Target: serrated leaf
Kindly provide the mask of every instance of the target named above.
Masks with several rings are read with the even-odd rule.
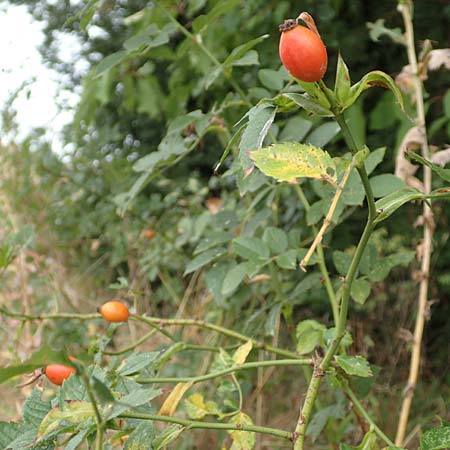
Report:
[[[420,450],[433,450],[446,449],[450,447],[450,426],[440,426],[427,431],[422,435]]]
[[[34,388],[32,392],[26,400],[23,407],[23,420],[26,425],[38,427],[41,423],[43,419],[49,412],[51,408],[51,403],[47,401],[44,401],[41,399],[42,393],[38,388]]]
[[[247,358],[253,347],[253,343],[249,339],[249,341],[239,347],[238,348],[233,355],[232,358],[236,365],[241,365],[244,363]]]
[[[193,382],[189,382],[185,383],[178,383],[173,389],[169,395],[164,402],[160,409],[158,414],[162,415],[171,416],[173,415],[180,401],[187,390],[192,386]]]
[[[342,105],[342,111],[346,109],[352,105],[364,91],[372,87],[377,86],[383,87],[389,89],[394,95],[398,104],[404,110],[402,94],[391,77],[382,71],[373,71],[368,73],[357,83],[351,87],[346,103]]]
[[[367,280],[363,279],[358,279],[353,281],[351,288],[351,297],[359,304],[364,304],[370,294],[371,290],[371,284]]]
[[[30,428],[26,427],[13,441],[8,444],[8,450],[23,450],[33,448],[35,448],[34,444],[36,440],[36,430],[34,427]]]
[[[233,441],[232,445],[229,450],[252,450],[256,442],[255,432],[251,432],[232,430],[227,430]],[[253,425],[251,418],[247,415],[241,412],[231,417],[229,421],[230,424],[239,425]]]
[[[271,227],[264,229],[263,240],[270,248],[276,255],[284,252],[287,248],[288,244],[288,240],[287,235],[285,231],[279,228]]]
[[[323,335],[326,330],[326,327],[314,320],[304,320],[297,325],[296,332],[297,343],[296,347],[297,351],[300,355],[311,353],[315,347],[321,345],[323,339]]]
[[[254,161],[256,165],[264,174],[275,178],[280,181],[295,182],[297,178],[310,178],[330,180],[336,181],[336,168],[333,160],[327,152],[314,146],[297,143],[284,143],[274,145],[254,151],[248,152],[250,158]]]
[[[137,389],[124,396],[118,400],[116,400],[116,404],[110,412],[108,416],[109,419],[116,417],[124,412],[142,405],[149,403],[153,399],[161,395],[162,391],[159,389],[150,388],[148,389]]]
[[[152,441],[154,437],[154,431],[152,422],[148,421],[144,421],[138,425],[129,436],[124,446],[124,450],[153,450]]]
[[[160,354],[160,352],[138,352],[130,355],[123,359],[119,367],[116,369],[116,373],[123,376],[126,376],[134,374],[151,365]]]
[[[338,364],[348,375],[352,375],[362,377],[368,377],[372,376],[372,372],[370,366],[368,362],[364,357],[360,356],[335,355],[335,359]]]
[[[25,427],[22,423],[10,422],[0,422],[0,447],[5,449],[9,447],[9,444],[13,441],[24,432]]]
[[[326,330],[323,334],[323,340],[326,346],[330,346],[335,338],[336,336],[336,327],[332,327],[327,329]],[[340,346],[342,347],[346,347],[350,346],[353,342],[353,339],[351,335],[348,331],[346,331],[340,342]]]
[[[255,237],[246,236],[242,236],[233,240],[232,243],[233,249],[236,254],[244,258],[251,260],[264,261],[268,259],[270,255],[270,250],[266,243],[260,239]]]

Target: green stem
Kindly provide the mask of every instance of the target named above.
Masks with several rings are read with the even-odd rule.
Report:
[[[314,370],[299,417],[296,427],[294,437],[294,450],[303,450],[304,446],[307,427],[310,419],[322,377],[324,376],[330,365],[339,347],[341,341],[345,334],[349,301],[352,283],[356,276],[361,258],[371,235],[375,227],[374,220],[376,216],[376,208],[373,194],[365,167],[363,165],[356,170],[358,170],[365,192],[368,205],[368,217],[367,222],[362,234],[344,281],[342,297],[336,329],[336,335],[322,360],[317,360],[315,364]],[[344,118],[341,114],[337,112],[336,103],[333,98],[329,98],[333,110],[335,115],[335,119],[340,126],[346,143],[353,155],[358,151],[358,147]],[[326,96],[329,97],[324,83],[322,81],[318,82]]]
[[[189,382],[193,384],[224,376],[239,371],[255,368],[275,366],[307,365],[311,365],[311,359],[286,359],[284,360],[273,360],[252,362],[234,366],[218,371],[204,375],[191,377],[160,377],[140,378],[136,379],[137,382],[142,384],[163,383],[170,383]]]
[[[0,307],[0,312],[7,316],[15,318],[19,320],[27,321],[50,320],[68,319],[87,320],[92,320],[101,318],[101,315],[97,313],[93,314],[64,313],[56,313],[36,315],[34,316],[20,313],[16,313],[7,309],[3,307]]]
[[[174,342],[177,342],[176,338],[169,332],[165,330],[164,330],[162,326],[158,326],[156,322],[151,322],[143,320],[143,317],[138,315],[130,315],[130,319],[133,319],[137,321],[142,321],[148,324],[156,331],[157,331],[168,338],[169,339]]]
[[[134,412],[130,412],[128,413],[124,413],[118,416],[120,418],[128,419],[126,418],[158,421],[178,424],[189,429],[203,429],[226,430],[232,430],[252,432],[276,436],[284,439],[291,440],[293,439],[292,433],[283,430],[260,426],[253,425],[239,424],[216,423],[196,421],[185,419],[159,415],[153,414],[138,413]]]
[[[158,330],[154,329],[148,333],[143,336],[132,344],[117,351],[103,351],[103,354],[110,355],[121,355],[128,352],[129,351],[134,349],[151,337],[156,334]]]
[[[206,322],[202,320],[190,319],[164,319],[156,317],[138,316],[131,316],[132,319],[141,321],[149,324],[150,325],[158,324],[160,327],[176,325],[179,326],[194,326],[215,331],[226,336],[245,342],[251,341],[254,348],[262,349],[275,354],[289,358],[299,359],[297,353],[275,347],[224,327]]]
[[[356,411],[369,423],[371,427],[378,436],[382,440],[389,446],[395,447],[395,445],[383,432],[376,424],[367,412],[352,390],[348,385],[347,381],[339,378],[339,383],[341,387],[353,404]]]
[[[88,396],[93,408],[96,422],[97,433],[96,438],[95,450],[103,450],[103,439],[105,428],[105,424],[102,418],[94,395],[91,387],[89,378],[84,371],[81,374],[81,378],[85,387]]]

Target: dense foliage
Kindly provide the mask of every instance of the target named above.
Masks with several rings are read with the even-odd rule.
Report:
[[[90,1],[84,6],[68,1],[13,1],[28,6],[35,19],[45,21],[46,40],[41,50],[48,64],[63,75],[61,88],[81,93],[72,125],[65,130],[66,155],[54,155],[38,129],[22,144],[3,149],[4,226],[10,234],[2,250],[5,267],[22,253],[23,263],[35,267],[25,275],[32,293],[24,311],[12,293],[17,281],[12,270],[5,272],[3,280],[8,307],[26,315],[67,312],[93,313],[106,297],[119,297],[144,319],[128,327],[106,326],[95,316],[93,325],[61,316],[8,337],[11,346],[25,337],[39,336],[54,349],[45,348],[29,362],[31,371],[46,361],[69,362],[58,350],[81,356],[75,364],[79,374],[67,380],[51,404],[36,388],[25,404],[24,422],[33,440],[39,427],[43,448],[52,448],[64,432],[75,436],[65,448],[76,448],[86,438],[92,442],[95,429],[92,407],[86,400],[86,374],[93,377],[93,391],[107,411],[112,424],[115,418],[127,419],[127,428],[117,434],[117,441],[129,433],[129,449],[146,435],[156,449],[175,439],[170,448],[219,448],[226,435],[195,434],[178,440],[179,427],[145,430],[133,413],[155,414],[155,406],[146,404],[161,394],[156,376],[185,378],[271,358],[269,347],[288,349],[284,356],[321,355],[332,340],[338,312],[330,307],[330,291],[340,294],[366,220],[364,188],[355,169],[351,173],[319,251],[312,258],[305,273],[298,268],[330,208],[335,188],[321,179],[302,179],[300,185],[281,183],[253,168],[248,152],[278,142],[300,142],[322,148],[336,158],[336,176],[342,177],[351,158],[340,126],[316,109],[307,111],[292,99],[311,88],[295,82],[281,65],[278,55],[279,23],[298,13],[296,2],[194,0],[190,1]],[[408,343],[414,319],[419,265],[417,254],[423,228],[414,228],[422,204],[410,203],[381,223],[370,237],[351,291],[350,318],[337,364],[350,378],[350,384],[387,435],[395,433],[397,408],[408,371]],[[394,2],[309,1],[302,2],[302,8],[315,17],[328,52],[329,68],[324,81],[333,86],[339,51],[348,65],[353,83],[372,70],[383,70],[394,77],[408,63],[405,48],[400,44],[402,23]],[[185,416],[198,421],[209,415],[233,424],[259,424],[293,430],[311,370],[294,366],[273,374],[272,369],[247,371],[195,390],[183,404]],[[425,382],[417,392],[411,426],[425,430],[449,420],[445,405],[449,401],[448,378],[449,333],[445,331],[449,309],[450,278],[447,273],[450,254],[446,246],[449,215],[442,201],[432,202],[436,214],[430,300],[442,299],[432,306],[424,344],[427,349],[422,370]],[[371,89],[354,99],[344,115],[359,148],[365,143],[372,151],[364,162],[376,200],[403,189],[406,182],[393,175],[397,153],[415,115],[415,105],[406,89],[403,113],[395,86],[389,90]],[[349,394],[338,377],[331,377],[321,393],[323,403],[313,416],[307,433],[315,448],[352,448],[366,438],[358,449],[380,448],[358,409],[347,408]],[[429,143],[441,149],[450,137],[450,95],[446,67],[428,73],[425,86]],[[437,48],[447,44],[449,6],[437,1],[416,1],[414,15],[417,41],[430,39]],[[147,316],[200,319],[253,338],[253,349],[231,335],[217,336],[211,330],[169,327],[165,338],[150,336],[143,325]],[[76,36],[80,44],[79,58],[88,63],[88,72],[78,71],[74,61],[62,61],[59,46],[65,32]],[[56,292],[47,285],[58,262],[67,269],[70,293],[60,284]],[[230,432],[233,449],[253,448],[253,433]],[[24,448],[8,439],[23,432],[22,425],[3,424],[5,447]],[[142,339],[144,353],[134,349],[108,358],[107,344],[111,343],[119,350]],[[159,413],[171,417],[184,393],[177,384],[178,398],[164,402]],[[346,355],[363,355],[373,365],[355,372],[355,360],[347,365]],[[280,436],[257,441],[258,448],[281,448]],[[182,351],[181,344],[203,347],[169,361],[169,356]],[[51,407],[72,399],[67,416]],[[128,376],[137,373],[151,385],[149,389]],[[433,189],[440,189],[448,179],[435,178]],[[74,424],[65,422],[70,413],[80,419]],[[382,399],[385,389],[393,395],[387,400]],[[153,322],[164,330],[171,324]],[[19,363],[12,355],[9,364]]]

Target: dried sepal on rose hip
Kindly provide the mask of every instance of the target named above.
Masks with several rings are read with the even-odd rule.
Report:
[[[326,49],[324,44],[319,34],[313,18],[307,13],[302,12],[297,19],[287,19],[279,28],[282,33],[280,38],[279,51],[281,61],[288,71],[296,78],[302,81],[309,82],[315,82],[321,80],[326,72],[328,60]],[[299,19],[306,23],[307,27],[298,24]]]
[[[109,322],[122,322],[127,321],[129,316],[129,312],[128,307],[124,304],[120,302],[116,301],[109,301],[101,306],[98,310],[101,315],[102,315],[103,319]]]

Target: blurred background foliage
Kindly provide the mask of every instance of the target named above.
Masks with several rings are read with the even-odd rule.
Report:
[[[51,290],[37,296],[35,307],[89,310],[109,296],[118,295],[132,303],[138,311],[156,315],[193,315],[232,326],[256,337],[291,345],[298,321],[313,317],[331,326],[332,319],[319,272],[313,265],[306,275],[299,272],[296,262],[313,235],[311,226],[323,218],[322,186],[316,181],[301,184],[316,214],[306,214],[293,189],[256,175],[244,180],[241,169],[228,157],[215,174],[214,168],[240,124],[236,125],[245,113],[262,98],[275,96],[280,90],[294,89],[278,58],[278,25],[286,18],[298,16],[299,2],[256,0],[202,0],[145,2],[136,0],[90,1],[84,11],[78,1],[9,1],[27,5],[31,14],[44,24],[45,42],[40,49],[46,63],[61,75],[61,87],[81,94],[72,123],[64,132],[65,153],[57,156],[43,139],[44,130],[35,130],[23,143],[2,148],[2,189],[20,222],[34,226],[35,237],[30,249],[67,269],[58,283],[58,296]],[[417,285],[412,276],[419,266],[412,252],[419,243],[422,229],[413,227],[421,206],[411,205],[398,212],[378,230],[369,248],[365,277],[375,281],[368,293],[363,279],[360,292],[355,292],[350,324],[355,352],[367,355],[372,363],[381,366],[377,390],[397,392],[390,405],[374,404],[390,433],[395,425],[380,410],[396,410],[408,367],[408,332],[413,326]],[[403,26],[394,1],[303,0],[301,8],[314,16],[330,56],[326,82],[332,86],[338,52],[344,56],[354,82],[370,70],[380,69],[395,77],[407,62],[405,49],[377,31],[384,25],[392,30]],[[450,381],[448,359],[450,336],[448,329],[450,287],[449,216],[443,204],[438,206],[431,288],[432,309],[424,343],[423,388],[417,391],[416,421],[429,421],[437,411],[443,413],[443,399],[448,398],[448,388],[436,388]],[[393,173],[397,148],[411,123],[398,109],[391,94],[373,88],[346,115],[354,131],[373,150],[383,147],[374,175]],[[277,115],[270,140],[302,140],[324,146],[334,156],[346,151],[336,128],[302,112]],[[326,257],[336,285],[366,219],[357,200],[342,205],[342,219],[325,238]],[[431,73],[425,85],[430,144],[441,147],[450,140],[449,71],[441,70]],[[449,43],[450,4],[442,0],[415,0],[415,28],[417,43],[429,38],[437,49]],[[89,71],[77,70],[76,60],[63,60],[60,50],[61,35],[75,35],[81,48],[77,59],[89,63]],[[69,333],[78,346],[86,346],[89,330],[73,329],[67,324],[55,324],[45,331],[48,340]],[[368,276],[377,262],[389,268],[378,278]],[[48,259],[42,262],[49,278],[54,270]],[[72,291],[67,294],[63,280],[71,278]],[[12,117],[13,112],[5,106],[4,117]],[[239,47],[261,37],[246,48]]]

